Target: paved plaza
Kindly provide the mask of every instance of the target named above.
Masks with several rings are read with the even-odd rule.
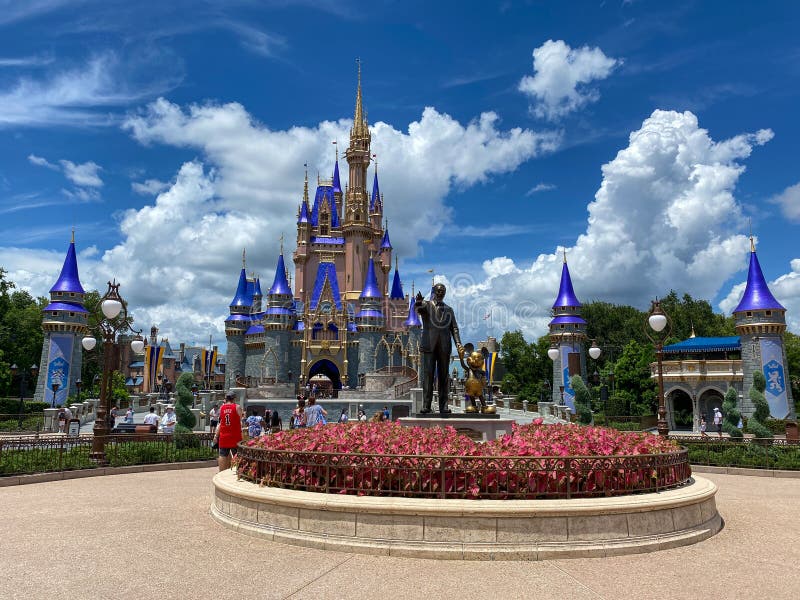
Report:
[[[363,556],[288,546],[237,534],[215,523],[208,514],[214,468],[203,468],[83,478],[0,488],[0,528],[3,532],[1,598],[142,598],[233,598],[381,598],[426,598],[562,598],[797,598],[800,591],[800,548],[796,515],[800,479],[704,474],[719,486],[717,506],[726,523],[720,534],[693,546],[647,554],[609,558],[527,562],[464,562]]]

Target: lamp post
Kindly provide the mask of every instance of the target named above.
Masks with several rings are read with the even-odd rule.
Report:
[[[103,368],[100,389],[100,399],[93,430],[94,435],[90,457],[95,463],[106,464],[105,445],[109,431],[107,417],[110,411],[113,350],[117,334],[121,331],[131,331],[136,334],[136,338],[131,342],[131,349],[137,354],[142,352],[145,343],[140,337],[141,330],[134,330],[129,324],[126,305],[119,293],[120,284],[113,282],[108,282],[108,289],[101,301],[101,308],[105,318],[100,321],[97,326],[103,338]],[[91,351],[95,346],[97,340],[92,336],[87,336],[82,339],[82,344],[85,349]]]
[[[198,392],[199,388],[196,382],[192,384],[191,390],[193,399],[193,403],[192,408],[195,408],[197,399]]]
[[[564,385],[560,385],[559,388],[560,393],[560,397],[561,401],[560,400],[560,405],[564,406],[564,391],[565,387]]]
[[[60,385],[58,382],[54,382],[50,385],[52,385],[53,397],[52,404],[52,408],[55,408],[56,404],[56,398],[57,392],[60,387]]]
[[[24,370],[20,371],[16,364],[12,364],[11,368],[12,379],[19,373],[19,388],[20,400],[18,412],[18,425],[21,430],[24,418],[24,394],[26,387],[26,373]],[[39,370],[38,365],[34,364],[30,368],[30,372],[32,380],[35,381],[38,375]]]
[[[668,318],[661,307],[658,298],[652,302],[650,311],[644,329],[646,335],[654,345],[656,350],[658,366],[658,434],[663,437],[667,436],[669,432],[669,428],[666,419],[666,413],[663,382],[663,368],[662,364],[663,348],[663,341],[670,334],[671,326]],[[650,333],[648,326],[654,333]]]

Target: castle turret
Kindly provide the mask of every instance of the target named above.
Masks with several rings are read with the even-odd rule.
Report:
[[[77,390],[75,382],[79,380],[82,363],[82,348],[81,339],[88,334],[88,312],[83,306],[85,293],[80,281],[73,232],[73,238],[70,243],[60,275],[50,291],[50,303],[44,308],[42,327],[44,334],[44,341],[40,362],[40,372],[35,393],[35,400],[47,402],[54,406],[65,404],[69,396],[74,395]]]
[[[773,296],[763,275],[757,255],[754,242],[751,235],[751,249],[747,283],[741,300],[733,312],[737,332],[740,336],[743,376],[743,396],[741,400],[742,414],[746,416],[753,414],[754,408],[749,398],[749,393],[753,383],[752,376],[754,371],[763,372],[767,382],[765,394],[770,407],[771,416],[776,419],[795,418],[793,400],[787,374],[787,361],[784,342],[784,333],[786,329],[785,314],[786,310]]]
[[[295,265],[296,281],[295,281],[299,296],[302,297],[305,290],[305,267],[310,255],[311,217],[309,206],[308,183],[308,173],[306,168],[305,174],[303,198],[299,209],[297,225],[297,245],[293,257]]]
[[[374,259],[370,258],[362,292],[359,299],[359,312],[355,315],[359,333],[359,365],[369,365],[368,370],[384,366],[375,364],[376,349],[382,335],[381,331],[385,322],[384,316],[381,310],[381,303],[383,296],[378,285],[375,270]]]
[[[333,191],[336,203],[336,209],[339,222],[342,218],[343,192],[341,184],[338,161],[338,144],[337,146],[335,156],[335,162],[332,180]]]
[[[236,387],[236,377],[245,375],[245,342],[244,335],[250,326],[251,320],[252,297],[245,267],[245,251],[242,253],[242,267],[235,295],[229,306],[230,315],[225,322],[225,328],[228,347],[226,354],[226,388]]]
[[[565,250],[559,291],[553,306],[553,318],[549,324],[549,333],[551,344],[558,349],[558,356],[553,362],[553,401],[560,404],[562,400],[560,386],[564,386],[563,401],[574,413],[574,392],[569,384],[569,378],[574,375],[586,376],[584,343],[586,339],[586,322],[580,315],[581,304],[575,295],[567,262]]]

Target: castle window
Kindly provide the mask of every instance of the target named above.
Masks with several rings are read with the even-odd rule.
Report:
[[[753,315],[753,313],[749,311],[747,312],[746,313],[746,317],[752,317]]]
[[[765,317],[771,317],[772,315],[772,311],[770,310],[765,311]]]
[[[560,329],[564,329],[564,325],[562,324],[560,324]]]
[[[70,317],[74,317],[75,315],[75,313],[74,312],[70,312],[69,315]]]
[[[52,314],[53,317],[57,317],[58,316],[57,312],[53,311]]]

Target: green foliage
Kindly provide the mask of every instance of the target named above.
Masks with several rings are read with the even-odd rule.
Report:
[[[19,398],[0,398],[0,414],[19,414]],[[46,408],[50,408],[50,403],[44,402],[25,401],[23,407],[24,413],[31,414],[41,413]]]
[[[796,408],[796,413],[800,404],[800,337],[788,331],[784,333],[784,346],[786,354],[787,362],[785,366],[787,371]]]
[[[124,375],[118,371],[113,371],[111,375],[111,405],[121,406],[126,404],[129,400],[130,395],[127,388]]]
[[[764,468],[790,470],[800,470],[800,446],[794,445],[783,445],[773,446],[766,439],[764,444],[760,443],[742,443],[738,441],[700,441],[682,440],[681,444],[688,448],[689,460],[693,464],[753,468]]]
[[[526,342],[521,331],[505,332],[501,340],[501,349],[500,356],[505,372],[502,383],[504,393],[516,395],[519,400],[537,401],[545,395],[543,384],[545,380],[549,381],[552,377],[552,364],[547,356],[547,350],[549,346],[549,339],[545,335],[534,344]]]
[[[770,415],[769,406],[765,397],[764,392],[766,385],[766,381],[764,375],[761,371],[754,371],[753,376],[753,385],[751,388],[749,396],[755,408],[754,412],[748,420],[747,427],[747,431],[753,434],[758,438],[772,438],[774,433],[766,426],[766,422]]]
[[[723,430],[734,438],[739,438],[743,437],[743,432],[737,427],[741,418],[741,414],[737,406],[738,402],[738,394],[735,388],[729,387],[725,395],[722,407],[724,417],[723,426]]]
[[[6,279],[6,271],[0,267],[0,389],[6,396],[17,396],[19,392],[19,379],[11,377],[10,365],[16,363],[20,369],[26,369],[25,388],[22,393],[26,396],[31,396],[36,384],[27,372],[31,365],[39,363],[43,341],[42,322],[42,310],[48,301],[44,298],[33,298],[27,291],[15,290],[14,283]]]
[[[575,406],[578,419],[581,424],[588,425],[592,423],[591,400],[591,395],[589,390],[581,377],[576,375],[570,378],[570,387],[575,391]]]
[[[647,345],[631,340],[624,348],[622,354],[615,365],[615,378],[618,391],[630,402],[630,414],[650,415],[655,413],[657,404],[656,381],[650,377],[650,365],[655,359],[653,345]]]
[[[176,405],[175,407],[177,418],[176,434],[183,432],[191,432],[196,423],[196,419],[194,415],[190,410],[193,402],[193,396],[190,388],[194,382],[193,373],[183,373],[178,379],[176,386]]]
[[[684,294],[680,300],[675,291],[670,291],[670,293],[660,301],[661,306],[670,319],[672,327],[672,336],[678,340],[683,340],[690,337],[693,325],[696,336],[705,337],[735,336],[735,322],[732,316],[726,317],[722,314],[714,313],[710,303],[705,300],[697,300],[688,294]]]

